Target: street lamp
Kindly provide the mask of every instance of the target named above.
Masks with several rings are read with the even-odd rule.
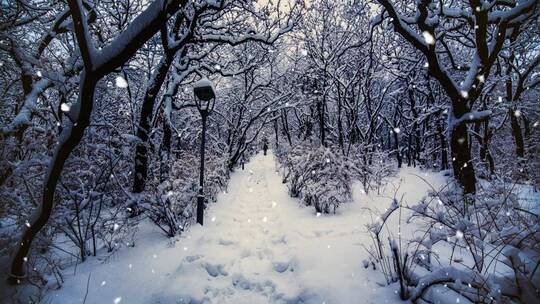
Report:
[[[195,102],[202,119],[202,134],[200,150],[200,169],[199,190],[197,200],[197,221],[201,226],[203,225],[204,207],[204,201],[205,201],[203,188],[204,186],[204,178],[205,146],[206,120],[212,111],[215,103],[215,95],[212,83],[208,78],[203,78],[196,82],[193,89],[195,97]]]

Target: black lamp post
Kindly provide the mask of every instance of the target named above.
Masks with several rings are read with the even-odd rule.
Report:
[[[204,78],[195,83],[194,88],[195,102],[202,119],[202,134],[200,152],[200,171],[199,190],[197,200],[197,221],[201,226],[203,225],[204,205],[205,198],[203,189],[204,185],[204,174],[205,152],[205,147],[206,119],[213,109],[215,101],[215,95],[212,82],[206,78]]]

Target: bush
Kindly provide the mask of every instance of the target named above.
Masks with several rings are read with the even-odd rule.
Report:
[[[538,201],[531,203],[519,195],[518,186],[495,180],[488,188],[480,189],[474,199],[462,196],[460,188],[452,184],[443,191],[434,191],[426,198],[412,206],[406,206],[394,199],[390,208],[378,218],[378,222],[369,225],[368,229],[373,239],[373,246],[369,249],[370,259],[363,262],[365,266],[378,267],[385,277],[388,284],[395,282],[400,282],[400,295],[403,300],[410,299],[413,303],[420,302],[427,297],[431,302],[437,302],[436,293],[429,294],[431,287],[445,287],[475,303],[512,302],[532,303],[538,301],[538,288],[540,281],[540,227],[537,214],[534,208],[538,205]],[[409,213],[408,222],[414,220],[423,227],[418,236],[409,240],[403,240],[398,230],[399,247],[393,235],[399,227],[388,226],[387,222],[390,217],[397,214],[401,217],[405,210]],[[381,234],[389,230],[388,245]]]
[[[172,165],[170,169],[169,178],[157,186],[153,194],[149,194],[149,198],[147,204],[143,204],[145,210],[148,216],[152,221],[156,225],[169,237],[173,237],[183,232],[195,221],[196,213],[197,198],[199,189],[199,160],[198,156],[191,153],[183,152]],[[218,193],[226,188],[229,175],[229,171],[227,167],[227,158],[216,156],[213,154],[207,157],[205,165],[205,181],[204,190],[206,203],[216,201]]]
[[[313,206],[317,212],[327,213],[334,212],[343,203],[350,201],[352,194],[351,186],[355,175],[359,172],[349,159],[338,152],[334,152],[331,148],[321,146],[315,147],[308,145],[299,145],[285,154],[278,153],[278,158],[281,162],[281,166],[284,171],[284,182],[288,183],[289,192],[292,197],[300,197],[303,203],[308,206]]]

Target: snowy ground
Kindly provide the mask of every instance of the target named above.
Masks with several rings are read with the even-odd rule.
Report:
[[[378,272],[364,269],[361,262],[368,256],[363,246],[372,244],[364,225],[372,221],[366,207],[383,209],[389,205],[396,186],[399,185],[398,196],[404,195],[405,200],[411,203],[423,197],[429,187],[414,174],[421,174],[434,185],[441,185],[445,180],[441,174],[426,174],[411,168],[402,169],[381,196],[368,196],[358,191],[354,194],[354,202],[339,209],[339,214],[330,216],[316,216],[312,208],[301,206],[287,194],[287,189],[276,172],[273,156],[256,155],[243,171],[232,174],[228,193],[221,194],[217,203],[210,206],[205,215],[205,227],[194,226],[173,244],[149,224],[143,225],[139,233],[136,248],[123,248],[105,262],[94,259],[79,265],[74,276],[74,269],[66,271],[66,282],[60,290],[49,292],[45,303],[82,303],[87,292],[86,303],[299,303],[400,303],[396,294],[397,286],[381,287],[382,278]]]

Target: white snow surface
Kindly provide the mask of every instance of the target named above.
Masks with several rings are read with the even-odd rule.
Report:
[[[362,262],[368,255],[363,246],[368,247],[371,243],[365,224],[371,223],[372,217],[366,208],[378,209],[382,212],[391,205],[395,189],[399,186],[397,194],[412,204],[425,195],[429,186],[414,175],[420,175],[434,185],[444,184],[443,174],[425,173],[413,168],[403,168],[382,194],[363,194],[359,186],[355,186],[354,201],[339,208],[338,214],[317,216],[313,208],[301,206],[297,200],[290,197],[276,170],[274,157],[271,153],[267,156],[256,155],[244,169],[232,174],[227,193],[220,194],[217,202],[206,210],[204,227],[194,225],[174,242],[162,235],[158,229],[147,223],[141,225],[134,248],[124,247],[104,261],[95,258],[66,271],[66,281],[62,288],[48,293],[45,303],[83,303],[88,284],[86,303],[299,303],[402,303],[397,294],[398,284],[383,288],[379,285],[383,280],[379,271],[364,269]]]

